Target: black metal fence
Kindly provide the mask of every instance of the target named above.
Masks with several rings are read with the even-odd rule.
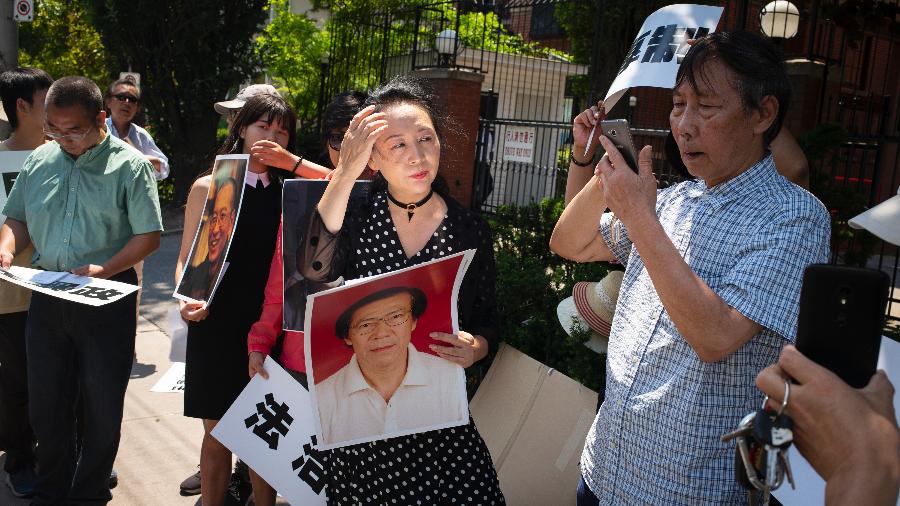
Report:
[[[323,97],[345,89],[369,89],[394,75],[428,67],[456,67],[484,74],[475,164],[476,176],[472,207],[490,213],[502,204],[522,204],[562,194],[571,146],[571,118],[604,92],[611,79],[609,69],[617,66],[627,47],[616,53],[622,41],[608,40],[596,29],[590,65],[573,63],[557,54],[515,41],[510,34],[522,34],[528,41],[551,47],[566,36],[553,16],[557,6],[586,0],[509,0],[505,1],[447,1],[364,15],[345,9],[333,10],[331,57],[324,69]],[[869,3],[795,0],[800,13],[800,34],[781,43],[795,77],[794,109],[800,109],[807,126],[793,132],[802,138],[811,125],[835,124],[842,135],[823,156],[810,156],[813,187],[835,214],[834,263],[867,263],[888,272],[897,286],[898,249],[845,227],[847,218],[892,196],[897,189],[900,158],[900,126],[895,95],[900,84],[898,0]],[[656,155],[654,169],[663,185],[679,181],[662,155],[670,98],[663,92],[639,104],[639,112],[658,110],[660,114],[640,114],[632,122],[641,141],[653,144]],[[654,0],[615,1],[595,0],[600,16],[615,17],[619,32],[635,34],[646,15],[669,2]],[[758,14],[767,0],[720,0],[726,10],[719,28],[759,30]],[[892,296],[888,314],[900,322],[900,299]],[[453,30],[458,37],[447,38],[446,30]],[[602,19],[596,24],[609,30]]]
[[[464,69],[484,75],[476,150],[473,207],[488,212],[503,204],[525,204],[561,193],[560,170],[565,170],[571,143],[571,120],[576,104],[570,90],[572,78],[587,75],[588,66],[570,62],[561,51],[551,51],[515,34],[524,34],[526,38],[543,40],[564,35],[552,14],[555,5],[565,4],[568,0],[519,0],[505,3],[447,1],[362,16],[349,10],[336,10],[329,62],[323,82],[324,97],[346,89],[368,89],[395,75],[418,69],[438,67]]]

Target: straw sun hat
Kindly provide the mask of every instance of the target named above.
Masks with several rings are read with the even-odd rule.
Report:
[[[584,343],[586,347],[598,353],[605,353],[607,348],[611,325],[624,273],[620,271],[611,271],[599,282],[577,282],[573,288],[573,295],[563,300],[557,307],[557,313],[560,323],[567,334],[572,335],[574,329],[591,332],[590,338]]]

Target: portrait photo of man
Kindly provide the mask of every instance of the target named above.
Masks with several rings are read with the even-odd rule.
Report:
[[[353,351],[347,364],[317,384],[314,390],[324,445],[335,446],[379,439],[465,423],[468,419],[463,370],[457,365],[416,347],[412,342],[412,337],[429,306],[425,291],[415,287],[395,286],[376,291],[354,301],[334,321],[334,335]]]
[[[218,159],[213,174],[213,183],[210,188],[200,227],[194,241],[185,271],[176,290],[176,297],[188,300],[210,302],[214,294],[215,289],[226,267],[226,257],[237,220],[242,196],[243,183],[247,164],[245,155],[238,155],[244,158],[232,159]]]

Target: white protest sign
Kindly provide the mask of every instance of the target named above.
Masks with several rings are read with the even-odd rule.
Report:
[[[676,4],[661,8],[646,18],[626,56],[604,100],[605,108],[608,112],[630,87],[640,86],[673,88],[678,68],[689,47],[687,40],[704,36],[714,31],[723,11],[723,7],[718,7],[688,4]]]
[[[26,288],[61,299],[93,306],[102,306],[116,301],[138,290],[139,286],[109,280],[76,275],[66,272],[46,271],[16,266],[12,266],[7,270],[0,270],[0,278]]]
[[[6,220],[6,216],[2,214],[2,210],[6,202],[16,178],[28,156],[31,154],[31,151],[4,151],[0,153],[0,185],[3,185],[0,189],[0,218],[1,222]]]
[[[504,162],[513,162],[532,163],[534,157],[535,127],[507,126],[504,138],[503,159]]]
[[[152,392],[171,393],[183,393],[185,381],[185,362],[174,362],[167,372],[163,375],[151,389]]]
[[[316,444],[311,399],[307,390],[269,356],[263,364],[270,377],[265,380],[257,373],[231,406],[213,430],[211,434],[230,450],[236,454],[292,504],[313,506],[326,504],[325,483],[325,471],[320,459],[321,452],[315,449]]]
[[[793,491],[787,481],[772,494],[785,506],[802,506],[825,503],[825,482],[815,471],[806,459],[792,446],[788,451],[791,468],[796,487]],[[900,376],[900,344],[886,337],[882,337],[882,341],[877,369],[883,369],[895,388],[893,401],[895,413],[900,409]],[[896,505],[900,506],[900,499],[899,497]]]

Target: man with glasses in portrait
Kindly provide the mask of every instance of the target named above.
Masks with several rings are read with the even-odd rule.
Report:
[[[131,147],[106,133],[102,94],[96,84],[84,77],[72,76],[55,81],[46,94],[44,133],[51,141],[35,149],[24,164],[2,212],[8,217],[0,232],[0,267],[8,269],[15,255],[31,244],[35,246],[34,265],[43,270],[59,271],[135,284],[137,279],[133,266],[159,247],[162,222],[152,165]],[[104,504],[112,499],[108,485],[119,442],[125,394],[133,359],[136,325],[135,315],[136,293],[106,305],[95,307],[33,292],[26,329],[30,417],[37,439],[38,474],[33,504]],[[75,403],[81,397],[83,430],[80,457],[75,450]]]
[[[335,335],[353,349],[353,355],[347,365],[316,385],[316,395],[324,442],[329,444],[400,432],[413,432],[464,419],[466,415],[460,392],[459,366],[445,359],[418,351],[411,341],[412,333],[427,306],[426,294],[418,288],[392,287],[365,296],[348,307],[335,322]]]

